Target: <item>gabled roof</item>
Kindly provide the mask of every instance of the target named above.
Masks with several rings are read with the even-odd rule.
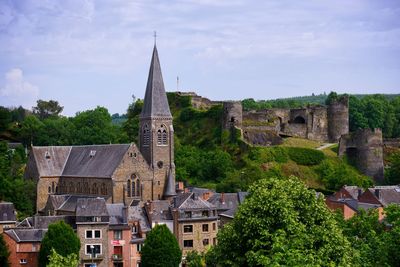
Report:
[[[45,147],[37,146],[33,146],[31,152],[33,154],[40,177],[57,177],[61,176],[64,167],[71,149],[71,146],[43,146]]]
[[[377,186],[373,188],[367,188],[382,205],[386,206],[390,204],[400,204],[400,187],[398,186]]]
[[[156,46],[154,46],[148,78],[145,95],[143,108],[140,117],[143,118],[157,117],[172,118],[168,103],[163,81],[159,59],[157,50]]]
[[[208,202],[209,202],[216,206],[218,210],[228,210],[232,209],[236,210],[239,205],[243,202],[248,193],[246,192],[239,192],[237,193],[217,193],[212,195],[208,200]]]
[[[18,243],[23,242],[40,242],[43,238],[47,230],[39,229],[18,228],[17,228],[5,231],[6,234],[9,235],[12,239]]]
[[[48,229],[48,226],[53,223],[61,221],[66,221],[66,217],[64,216],[35,216],[34,219],[34,223],[33,227],[36,229]]]
[[[16,220],[16,214],[13,203],[7,202],[0,202],[0,223],[5,222],[15,222]]]
[[[148,215],[151,219],[151,221],[159,221],[172,220],[172,216],[170,210],[170,205],[169,201],[165,200],[155,200],[148,203],[146,203],[146,208]]]
[[[87,177],[110,178],[122,160],[130,145],[128,144],[111,144],[109,145],[102,145],[80,146],[73,146],[70,153],[63,172],[61,176],[78,177]]]
[[[355,186],[345,186],[347,185],[343,186],[343,190],[344,189],[350,194],[352,198],[357,199],[358,199],[359,195],[363,192],[363,189],[361,187]]]
[[[76,216],[109,216],[106,206],[105,200],[106,199],[97,197],[98,198],[80,198],[77,200],[76,209]]]
[[[186,193],[179,199],[179,203],[177,200],[174,204],[174,207],[183,210],[192,210],[207,209],[211,209],[215,208],[215,206],[209,202],[204,200],[194,193]]]

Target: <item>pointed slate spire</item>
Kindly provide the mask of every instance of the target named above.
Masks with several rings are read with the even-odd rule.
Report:
[[[149,73],[143,107],[140,117],[145,118],[157,117],[172,118],[168,103],[163,81],[159,59],[156,45],[155,44],[153,51]]]
[[[176,196],[176,193],[175,180],[173,176],[171,168],[169,170],[165,188],[164,197],[171,197]]]

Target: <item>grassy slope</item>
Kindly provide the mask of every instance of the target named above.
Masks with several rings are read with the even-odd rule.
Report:
[[[176,153],[177,178],[193,185],[211,187],[221,191],[246,190],[251,183],[258,179],[274,176],[286,177],[292,175],[299,177],[310,187],[322,190],[334,190],[344,184],[349,184],[353,183],[365,186],[371,184],[371,180],[361,174],[353,167],[347,164],[345,160],[339,159],[336,155],[334,146],[321,150],[326,157],[323,161],[315,165],[305,166],[297,163],[283,154],[283,158],[276,160],[275,149],[270,147],[257,148],[249,146],[237,139],[230,137],[229,133],[221,130],[222,106],[217,106],[205,111],[195,110],[190,105],[190,98],[179,96],[173,93],[169,93],[168,98],[174,118]],[[288,152],[292,147],[300,147],[313,150],[322,145],[318,142],[296,138],[287,138],[281,147],[284,154]],[[223,157],[227,154],[230,162],[224,161],[219,165],[213,166],[213,160],[207,161],[209,157],[221,153]],[[254,150],[263,155],[254,157]],[[189,158],[195,158],[192,162]]]

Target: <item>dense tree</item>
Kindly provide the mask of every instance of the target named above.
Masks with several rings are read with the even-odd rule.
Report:
[[[10,110],[2,106],[0,106],[0,132],[1,132],[8,129],[10,122],[11,124],[12,118]]]
[[[39,133],[44,126],[43,122],[40,121],[37,117],[32,115],[28,115],[21,124],[21,127],[19,131],[19,135],[21,139],[21,140],[25,145],[29,145],[32,144],[37,145],[38,137],[39,137]]]
[[[49,118],[42,121],[43,125],[39,130],[37,138],[37,145],[70,145],[75,143],[74,136],[75,131],[76,133],[76,128],[70,119],[63,117],[59,118]]]
[[[7,246],[4,240],[3,235],[0,235],[0,266],[5,267],[11,266],[9,264],[9,259],[8,259],[10,254]]]
[[[47,101],[43,100],[37,100],[37,104],[33,109],[33,113],[39,117],[41,119],[45,119],[51,117],[56,117],[62,112],[63,108],[63,107],[59,105],[58,101],[51,100]]]
[[[80,245],[80,241],[78,237],[70,226],[63,221],[60,221],[49,225],[47,232],[42,240],[41,246],[39,254],[39,266],[46,266],[49,262],[49,255],[51,255],[51,250],[53,249],[60,255],[67,258],[70,254],[74,254],[79,255]]]
[[[177,267],[181,261],[182,254],[180,249],[176,238],[171,232],[166,225],[157,225],[149,232],[144,243],[141,253],[142,267]]]
[[[315,191],[307,189],[299,179],[292,177],[286,180],[275,179],[261,180],[250,187],[249,194],[245,201],[239,208],[232,223],[226,225],[218,234],[218,243],[211,253],[213,257],[208,257],[213,262],[217,261],[220,266],[322,266],[351,265],[351,259],[353,252],[349,242],[343,235],[332,214],[327,208],[324,203],[323,197],[317,197]]]
[[[103,107],[98,107],[93,110],[89,110],[82,112],[77,113],[75,117],[72,120],[76,130],[74,133],[74,140],[75,144],[84,145],[98,144],[102,144],[117,143],[118,139],[117,126],[112,125],[111,117],[107,109]]]
[[[394,152],[389,158],[389,162],[388,166],[385,171],[385,177],[386,183],[391,184],[400,184],[400,152]]]
[[[52,248],[51,253],[49,256],[49,262],[46,267],[77,267],[79,263],[79,260],[78,255],[73,253],[65,257],[59,254],[53,249]]]
[[[196,251],[191,251],[187,253],[186,258],[186,263],[188,267],[204,267],[205,265],[205,261],[204,263],[203,257],[201,254]]]
[[[127,119],[123,124],[122,126],[124,130],[127,134],[130,142],[137,142],[138,140],[139,128],[139,115],[141,112],[143,105],[143,101],[139,99],[133,99],[133,101],[129,106],[127,112]]]

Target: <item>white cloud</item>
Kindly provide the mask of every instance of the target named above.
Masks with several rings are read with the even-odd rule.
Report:
[[[14,68],[5,73],[5,82],[4,86],[0,87],[0,95],[1,97],[0,104],[6,106],[14,106],[21,105],[27,108],[31,108],[35,103],[38,97],[39,93],[38,87],[28,82],[24,79],[23,72],[20,68]]]

